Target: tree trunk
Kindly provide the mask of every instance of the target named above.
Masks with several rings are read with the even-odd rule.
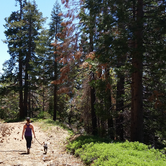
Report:
[[[27,116],[27,104],[29,103],[27,101],[28,100],[28,71],[27,71],[28,69],[27,69],[28,68],[27,62],[26,62],[26,69],[25,69],[25,85],[24,85],[24,115]],[[27,60],[26,60],[27,61]]]
[[[97,135],[97,123],[96,112],[94,106],[96,98],[95,92],[95,88],[93,87],[91,87],[91,111],[92,125],[92,133],[93,135]],[[94,78],[94,73],[91,73],[91,80],[95,79]]]
[[[53,120],[56,121],[57,115],[56,117],[57,111],[57,85],[54,85],[54,109]],[[54,67],[54,80],[57,80],[57,65],[56,58],[57,58],[55,53]],[[57,22],[56,20],[56,22],[56,33],[57,35],[58,31],[57,27],[58,29],[57,25],[58,27]],[[57,39],[56,35],[55,34],[55,39]]]
[[[143,97],[142,78],[142,73],[143,67],[142,63],[143,53],[143,43],[142,39],[143,23],[143,0],[138,0],[137,7],[137,18],[136,20],[137,26],[135,34],[135,52],[133,53],[132,64],[134,71],[132,74],[132,101],[131,120],[131,141],[136,141],[143,142]]]
[[[124,139],[123,123],[123,119],[124,105],[123,94],[124,96],[124,78],[123,74],[119,73],[118,75],[117,90],[116,108],[116,116],[117,114],[116,121],[116,136],[117,136],[119,140],[123,141]]]
[[[91,93],[90,91],[91,99],[91,110],[92,126],[92,133],[93,135],[97,135],[97,121],[95,108],[94,106],[96,98],[95,92],[95,88],[93,87],[91,87]],[[95,23],[93,18],[92,16],[92,12],[90,9],[90,47],[89,51],[92,52],[93,52],[93,36],[94,34],[93,29],[92,27],[94,23]],[[94,80],[94,74],[93,72],[89,73],[91,74],[90,79],[91,81]]]
[[[22,83],[22,56],[20,52],[19,57],[19,111],[20,117],[19,115],[20,119],[22,119],[26,116],[24,114],[23,103],[23,98]]]
[[[56,121],[56,120],[57,116],[56,118],[57,110],[57,85],[54,85],[54,109],[53,120]],[[56,76],[55,74],[55,76],[54,79]]]
[[[31,19],[30,17],[29,24],[29,37],[28,52],[26,58],[26,62],[25,77],[25,82],[24,97],[24,106],[25,116],[27,116],[28,99],[28,91],[29,87],[28,78],[29,64],[29,63],[31,56],[31,51],[32,45],[31,47],[32,43],[31,45],[32,40],[32,36],[30,35],[32,35],[31,28],[32,24]]]
[[[112,105],[111,94],[111,89],[107,89],[107,93],[108,99],[107,103],[105,104],[107,108],[105,108],[109,111],[107,112],[108,116],[108,134],[109,134],[111,139],[114,139],[114,134],[113,129],[114,131],[113,126],[113,119],[111,111],[112,109],[111,110]],[[108,79],[108,85],[110,82],[109,83],[110,76],[109,71],[109,67],[108,67],[106,68],[105,69],[105,77],[107,81]]]
[[[44,107],[45,103],[45,95],[44,90],[45,90],[43,86],[43,113],[45,111]]]
[[[19,54],[19,118],[22,119],[26,116],[24,114],[23,103],[23,94],[22,87],[23,89],[22,84],[22,52],[20,49]],[[23,4],[22,6],[22,0],[19,1],[20,5],[20,22],[22,19],[22,8]],[[20,39],[20,48],[21,46],[21,37]]]
[[[31,93],[29,89],[28,98],[29,96],[28,101],[28,111],[29,115],[28,115],[30,118],[31,108],[31,94],[30,96]],[[30,79],[29,78],[29,80],[30,80]]]

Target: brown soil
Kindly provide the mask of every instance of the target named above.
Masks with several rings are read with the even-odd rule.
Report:
[[[35,131],[37,140],[33,138],[31,150],[30,148],[30,154],[27,154],[26,145],[26,140],[21,138],[23,126],[26,122],[19,122],[17,123],[12,123],[0,124],[0,166],[83,166],[83,163],[79,160],[81,159],[76,158],[72,155],[68,154],[65,150],[65,142],[67,137],[69,136],[68,132],[56,126],[50,126],[43,130],[43,128],[40,123],[33,123],[33,124]],[[44,153],[43,143],[43,142],[47,142],[48,146],[47,154]]]

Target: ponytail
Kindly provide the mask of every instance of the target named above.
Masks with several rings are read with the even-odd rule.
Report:
[[[26,120],[29,124],[30,122],[30,117],[27,117]]]

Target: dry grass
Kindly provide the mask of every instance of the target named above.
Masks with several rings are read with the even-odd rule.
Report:
[[[12,128],[6,123],[2,123],[1,125],[0,123],[0,136],[3,137],[10,136]]]
[[[6,123],[0,123],[0,143],[4,143],[3,142],[7,136],[10,136],[13,128],[12,128]]]

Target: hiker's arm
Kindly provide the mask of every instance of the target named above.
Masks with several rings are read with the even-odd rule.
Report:
[[[32,125],[32,130],[34,137],[35,138],[36,138],[34,130],[34,127]]]
[[[24,125],[22,133],[22,138],[23,140],[23,136],[25,131],[25,125]]]

